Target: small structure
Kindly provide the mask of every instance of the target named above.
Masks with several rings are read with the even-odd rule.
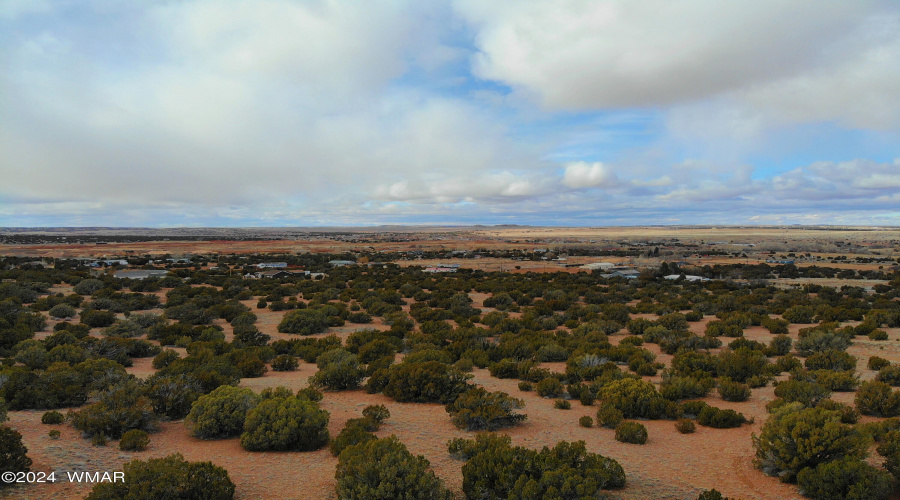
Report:
[[[686,281],[695,282],[703,282],[710,281],[710,278],[700,276],[692,275],[681,275],[673,274],[664,276],[665,279],[670,280],[676,280],[683,277]]]
[[[167,276],[168,271],[164,270],[147,270],[138,269],[134,270],[125,270],[114,272],[114,278],[140,280],[150,278],[161,278]]]
[[[284,268],[288,267],[287,262],[264,262],[256,264],[256,267],[260,269],[269,268]]]
[[[311,273],[308,271],[296,271],[274,270],[256,272],[253,276],[257,278],[265,278],[278,279],[294,277],[299,276],[307,276]]]
[[[581,266],[582,269],[591,270],[608,270],[616,266],[615,264],[608,262],[598,262],[592,263],[585,264]]]
[[[356,262],[355,261],[343,260],[332,260],[328,262],[330,263],[329,264],[334,267],[338,267],[352,265],[356,264]]]
[[[458,267],[431,266],[424,269],[424,272],[431,273],[454,273],[458,271]]]

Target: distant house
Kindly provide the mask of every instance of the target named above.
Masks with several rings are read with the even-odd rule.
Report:
[[[581,268],[588,270],[607,270],[615,267],[615,264],[608,262],[597,262],[595,263],[590,263],[582,265]]]
[[[458,267],[431,266],[424,269],[424,272],[431,273],[454,273],[458,271]]]
[[[301,276],[307,276],[311,273],[308,271],[296,271],[274,270],[270,270],[268,271],[257,272],[253,275],[257,278],[263,278],[278,279],[294,277]]]
[[[769,259],[765,261],[768,263],[782,264],[787,265],[793,264],[796,262],[793,260],[783,260]]]
[[[610,269],[611,272],[604,274],[599,275],[605,278],[609,278],[622,277],[628,279],[635,279],[639,276],[640,272],[635,269],[624,267],[615,267]]]
[[[256,264],[256,267],[260,269],[267,268],[285,268],[289,265],[285,262],[265,262],[263,263]]]
[[[168,275],[168,271],[164,270],[122,270],[114,273],[114,278],[140,280],[150,278],[162,278]]]
[[[329,264],[334,267],[338,267],[352,265],[353,265],[357,263],[355,261],[345,260],[332,260],[328,262],[330,263]]]
[[[676,280],[682,277],[687,281],[694,282],[698,282],[696,281],[703,282],[710,281],[710,278],[700,276],[692,275],[678,275],[674,274],[672,275],[668,275],[664,276],[665,279],[670,280]]]

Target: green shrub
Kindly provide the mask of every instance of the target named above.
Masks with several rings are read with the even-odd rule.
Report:
[[[554,408],[559,409],[567,410],[571,409],[571,403],[567,400],[562,399],[558,399],[554,401]]]
[[[900,365],[888,365],[880,369],[877,374],[875,379],[879,381],[884,382],[892,386],[900,386]]]
[[[52,318],[60,319],[71,318],[76,315],[76,309],[68,304],[57,304],[50,309],[48,313]]]
[[[789,307],[782,315],[783,318],[788,321],[795,324],[809,324],[813,323],[813,319],[815,312],[812,307],[800,305]]]
[[[667,376],[664,374],[663,381],[658,392],[666,399],[672,401],[677,401],[685,399],[692,399],[705,397],[711,388],[715,383],[711,378],[707,377],[702,379],[698,379],[693,377],[677,376]]]
[[[298,309],[285,314],[277,329],[279,333],[287,333],[303,335],[310,335],[324,332],[328,327],[328,317],[320,311],[311,309]]]
[[[598,398],[604,406],[611,406],[620,410],[625,418],[641,418],[658,419],[664,417],[668,401],[659,394],[651,382],[637,379],[620,379],[603,386],[598,393]]]
[[[336,494],[338,498],[350,500],[388,500],[401,498],[411,500],[434,500],[449,499],[451,496],[430,468],[430,463],[424,457],[412,455],[399,439],[394,436],[382,439],[368,440],[347,448],[340,453],[335,475],[336,481]]]
[[[379,423],[383,422],[385,420],[390,417],[390,413],[388,409],[383,405],[379,404],[380,405],[370,405],[363,409],[362,413],[364,417],[369,418]]]
[[[725,497],[716,489],[710,490],[704,490],[697,498],[697,500],[732,500]]]
[[[883,417],[891,417],[900,415],[900,391],[892,391],[889,385],[883,382],[875,381],[862,382],[855,396],[855,405],[862,414]]]
[[[56,440],[57,439],[61,436],[61,432],[57,429],[53,429],[48,432],[48,436],[52,439]]]
[[[814,407],[821,401],[830,397],[831,393],[828,389],[821,384],[799,380],[788,380],[779,383],[776,387],[774,392],[775,396],[784,399],[785,402],[798,402],[807,407]]]
[[[460,372],[445,364],[437,361],[424,361],[426,362],[409,363],[405,362],[393,365],[388,370],[386,383],[383,390],[384,394],[399,402],[438,402],[446,404],[451,402],[468,389],[467,379],[472,376]]]
[[[96,434],[91,437],[91,444],[95,446],[106,446],[108,442],[108,441],[105,435],[101,434]]]
[[[737,382],[746,383],[750,377],[764,375],[769,364],[765,354],[763,352],[745,347],[741,347],[735,350],[723,349],[718,356],[718,361],[717,372],[719,376],[727,377]]]
[[[833,350],[842,351],[846,350],[851,344],[851,340],[845,335],[829,330],[816,328],[804,335],[801,333],[800,338],[795,345],[796,351],[800,356],[807,357],[815,353],[829,351]]]
[[[470,431],[485,430],[495,430],[503,427],[516,425],[526,419],[526,415],[517,413],[513,410],[522,408],[525,403],[521,400],[513,398],[504,392],[490,392],[480,387],[473,387],[463,393],[453,402],[446,405],[446,411],[451,415],[453,424],[458,428]]]
[[[316,360],[319,370],[310,380],[311,385],[331,391],[350,390],[358,388],[360,383],[365,376],[365,372],[360,365],[357,356],[344,349],[332,349],[320,355]]]
[[[877,341],[883,341],[888,340],[888,333],[883,330],[874,330],[867,335],[870,340]]]
[[[222,500],[228,500],[234,497],[235,485],[230,479],[226,470],[209,462],[186,462],[180,453],[163,458],[145,461],[135,460],[124,464],[124,481],[114,482],[101,482],[96,484],[85,500],[115,500],[128,498],[141,499],[157,499],[170,498]]]
[[[844,371],[855,370],[857,362],[856,358],[850,354],[846,352],[838,350],[830,350],[828,351],[820,352],[810,355],[804,363],[805,367],[811,370],[828,369],[826,370]]]
[[[868,369],[871,370],[878,371],[892,364],[889,361],[883,358],[877,356],[873,356],[869,358],[867,365]]]
[[[247,412],[256,406],[260,398],[250,389],[230,386],[220,386],[210,393],[199,397],[193,404],[186,420],[192,435],[201,439],[212,439],[236,436],[242,432]]]
[[[648,437],[647,431],[645,426],[637,422],[629,421],[623,421],[615,428],[615,439],[621,442],[633,444],[645,444]]]
[[[168,366],[173,362],[181,358],[180,357],[179,353],[171,349],[165,349],[154,357],[152,361],[152,367],[157,370],[162,369]]]
[[[144,431],[136,429],[132,429],[124,433],[119,443],[119,448],[124,451],[144,451],[149,444],[150,440],[149,434]]]
[[[157,418],[153,411],[152,403],[146,395],[146,389],[141,385],[131,380],[111,387],[99,393],[99,401],[84,407],[78,411],[69,414],[70,424],[87,436],[102,436],[106,438],[119,439],[125,431],[132,429],[151,430],[155,429]]]
[[[342,451],[351,446],[377,439],[377,436],[370,431],[368,425],[360,419],[350,419],[338,435],[332,439],[329,445],[332,456],[339,456]]]
[[[150,399],[155,413],[172,419],[180,419],[185,417],[189,412],[192,404],[203,392],[202,384],[191,375],[181,374],[162,375],[158,373],[149,378],[146,383],[147,395]]]
[[[527,381],[519,381],[518,386],[519,390],[524,391],[529,391],[533,390],[533,385],[531,382]]]
[[[782,356],[786,355],[790,352],[792,345],[792,340],[789,336],[781,334],[782,335],[777,335],[771,340],[769,345],[766,349],[765,352],[767,356]]]
[[[747,421],[744,415],[733,410],[729,409],[721,409],[708,405],[701,410],[697,420],[700,425],[715,428],[731,428],[738,427]]]
[[[886,500],[891,497],[893,489],[893,483],[891,475],[858,459],[842,458],[830,462],[819,464],[815,468],[809,467],[802,470],[797,474],[797,482],[804,495],[817,500]]]
[[[302,389],[298,390],[297,395],[298,398],[305,399],[312,401],[317,402],[322,400],[324,396],[322,392],[313,387],[307,387]]]
[[[290,355],[284,354],[285,355],[280,355],[275,358],[272,363],[272,369],[275,371],[295,371],[299,365],[299,361],[295,357]]]
[[[726,378],[724,378],[719,380],[717,389],[722,399],[734,402],[741,402],[745,401],[750,397],[751,393],[750,387],[748,385],[734,382]]]
[[[110,311],[102,311],[90,309],[83,309],[80,315],[80,322],[92,328],[98,328],[107,327],[111,325],[115,322],[116,318],[115,314]]]
[[[843,458],[858,460],[865,456],[869,441],[853,426],[841,423],[839,412],[816,408],[803,408],[800,403],[790,403],[775,411],[762,428],[760,435],[753,437],[753,443],[756,451],[755,466],[763,470],[766,474],[777,477],[784,482],[794,482],[801,470]]]
[[[13,472],[29,472],[32,461],[27,455],[28,450],[22,443],[22,437],[20,433],[6,426],[0,426],[0,473]],[[5,486],[4,482],[0,481],[0,487]]]
[[[328,444],[329,436],[327,426],[330,414],[320,408],[317,402],[292,397],[290,398],[273,398],[262,401],[254,408],[247,412],[243,433],[241,437],[241,446],[250,451],[309,451],[318,449]]]
[[[562,441],[552,448],[545,448],[540,451],[510,446],[508,440],[494,439],[474,443],[468,448],[472,452],[463,468],[463,491],[467,498],[510,498],[512,492],[518,492],[518,498],[533,500],[545,498],[560,498],[560,492],[577,490],[577,498],[598,498],[605,489],[619,488],[625,485],[625,472],[615,460],[587,452],[583,441],[572,443]],[[527,491],[521,488],[527,484]]]
[[[50,425],[59,424],[63,423],[64,419],[63,414],[54,410],[46,412],[42,415],[41,420],[42,424],[46,424]]]
[[[860,382],[859,375],[851,371],[815,370],[798,370],[791,374],[792,379],[814,382],[823,386],[832,391],[839,392],[849,392],[857,389]]]
[[[582,427],[589,428],[593,427],[593,419],[589,416],[583,416],[579,418],[579,425]]]
[[[259,358],[252,358],[250,359],[246,359],[238,363],[237,366],[241,373],[243,378],[258,378],[263,376],[268,370],[265,364]]]
[[[694,433],[696,429],[696,427],[693,421],[685,418],[681,418],[676,421],[675,426],[676,430],[681,434]]]
[[[551,377],[544,379],[537,384],[536,389],[539,396],[546,398],[560,398],[564,393],[563,386],[559,379]]]
[[[613,429],[617,427],[621,423],[624,418],[622,411],[612,406],[604,405],[599,408],[596,415],[597,425],[608,428]]]

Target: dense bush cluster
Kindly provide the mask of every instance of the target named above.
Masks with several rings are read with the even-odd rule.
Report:
[[[412,455],[403,443],[393,435],[387,438],[366,440],[346,448],[340,452],[335,477],[337,481],[336,492],[338,498],[357,500],[390,500],[400,498],[414,500],[438,500],[451,498],[449,491],[445,489],[441,482],[430,468],[430,463],[424,457]]]
[[[758,281],[778,276],[848,277],[846,270],[768,264],[697,267],[690,274],[741,277],[750,282],[665,280],[651,271],[634,280],[601,277],[599,273],[497,273],[464,269],[436,276],[396,265],[329,267],[328,260],[348,255],[303,254],[276,257],[326,275],[321,278],[247,279],[257,257],[220,256],[236,273],[175,266],[167,278],[136,281],[93,275],[77,261],[59,260],[53,269],[23,269],[18,260],[4,258],[0,273],[0,395],[12,410],[80,407],[68,414],[68,423],[99,442],[153,431],[160,420],[185,418],[193,435],[206,439],[240,437],[246,449],[317,449],[328,443],[327,414],[315,402],[322,396],[314,387],[295,395],[281,388],[258,394],[236,387],[241,378],[265,376],[267,370],[292,371],[302,362],[318,364],[310,384],[327,392],[361,387],[401,402],[443,403],[453,424],[468,430],[492,429],[524,421],[519,399],[472,385],[470,372],[476,367],[554,401],[557,407],[596,405],[597,427],[635,427],[625,419],[671,419],[681,432],[692,432],[696,424],[718,429],[746,423],[744,415],[698,401],[714,389],[724,401],[745,402],[753,389],[777,381],[776,399],[766,406],[773,413],[756,442],[761,466],[770,473],[798,482],[807,494],[823,498],[831,490],[849,498],[863,493],[878,497],[878,487],[860,490],[862,484],[882,485],[884,476],[860,465],[856,447],[840,445],[857,439],[853,426],[861,414],[882,418],[900,415],[900,371],[888,361],[874,356],[867,363],[876,380],[860,382],[856,357],[846,351],[856,337],[885,338],[884,329],[900,327],[897,280],[870,293],[853,286],[834,288],[811,285],[802,290],[782,290]],[[331,443],[338,454],[373,444],[381,410],[369,410],[370,414],[351,421]],[[532,477],[527,460],[520,475],[523,498],[562,491],[575,480]],[[277,331],[298,336],[274,342],[257,327],[259,307],[284,312]],[[839,462],[829,454],[798,459],[807,449],[779,449],[785,439],[842,449],[848,460]],[[507,482],[470,472],[472,492],[503,491]],[[137,357],[152,357],[155,374],[143,380],[124,372]],[[376,321],[379,326],[353,332],[343,341],[335,335],[318,336],[332,327]],[[753,327],[763,327],[775,336],[765,343],[743,336]],[[831,401],[831,392],[855,391],[855,407]],[[547,450],[531,458],[579,467]],[[900,456],[883,444],[888,471]],[[369,259],[388,263],[400,254],[369,254]],[[673,357],[669,367],[657,360],[656,348]],[[75,293],[53,293],[52,286],[72,284]],[[818,437],[806,427],[812,421],[827,433]],[[562,374],[540,363],[566,363]],[[482,306],[472,301],[472,292],[487,294]],[[54,319],[53,332],[35,337],[46,328],[48,316]],[[852,272],[848,274],[889,278],[886,273]],[[510,446],[492,446],[498,456],[505,457]],[[663,382],[657,385],[643,378],[659,374]],[[259,306],[254,314],[244,303],[249,299]],[[667,263],[668,272],[688,271]],[[503,471],[505,458],[492,457]],[[592,479],[585,484],[616,484]]]
[[[587,452],[584,442],[561,442],[552,448],[544,448],[540,451],[511,446],[508,436],[478,435],[474,440],[451,441],[448,451],[465,459],[466,463],[463,467],[463,490],[467,498],[519,498],[533,500],[545,498],[591,498],[600,495],[602,490],[618,488],[625,486],[625,472],[615,460]]]
[[[327,411],[322,410],[316,402],[303,398],[289,396],[266,398],[247,412],[241,437],[241,446],[250,451],[309,451],[318,449],[328,444],[330,436],[327,427],[330,415]]]
[[[234,497],[235,487],[226,470],[209,462],[187,462],[180,453],[166,457],[145,461],[135,460],[124,464],[124,481],[97,483],[86,498],[92,500],[116,500],[126,498],[189,498],[217,500],[229,500]]]
[[[458,428],[470,431],[488,430],[493,431],[502,427],[513,426],[525,420],[528,416],[514,412],[524,406],[524,401],[511,397],[505,392],[490,392],[480,387],[473,387],[457,397],[455,401],[446,406],[446,411],[451,415],[453,424]]]

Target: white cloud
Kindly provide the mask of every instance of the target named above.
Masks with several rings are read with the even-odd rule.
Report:
[[[582,188],[610,188],[618,185],[618,180],[615,174],[610,167],[600,162],[591,163],[581,162],[575,162],[566,166],[562,182],[566,186],[577,189]]]
[[[728,111],[732,107],[754,109],[780,121],[799,122],[836,119],[855,127],[882,129],[900,127],[900,17],[899,4],[885,0],[762,0],[751,2],[711,2],[704,0],[608,0],[603,2],[580,0],[503,0],[492,2],[461,0],[455,4],[459,12],[476,27],[479,53],[473,60],[474,71],[482,77],[497,80],[536,97],[547,108],[576,110],[660,106],[702,102],[715,96],[727,99],[717,121],[740,119],[747,111]],[[738,131],[754,125],[736,124]]]

